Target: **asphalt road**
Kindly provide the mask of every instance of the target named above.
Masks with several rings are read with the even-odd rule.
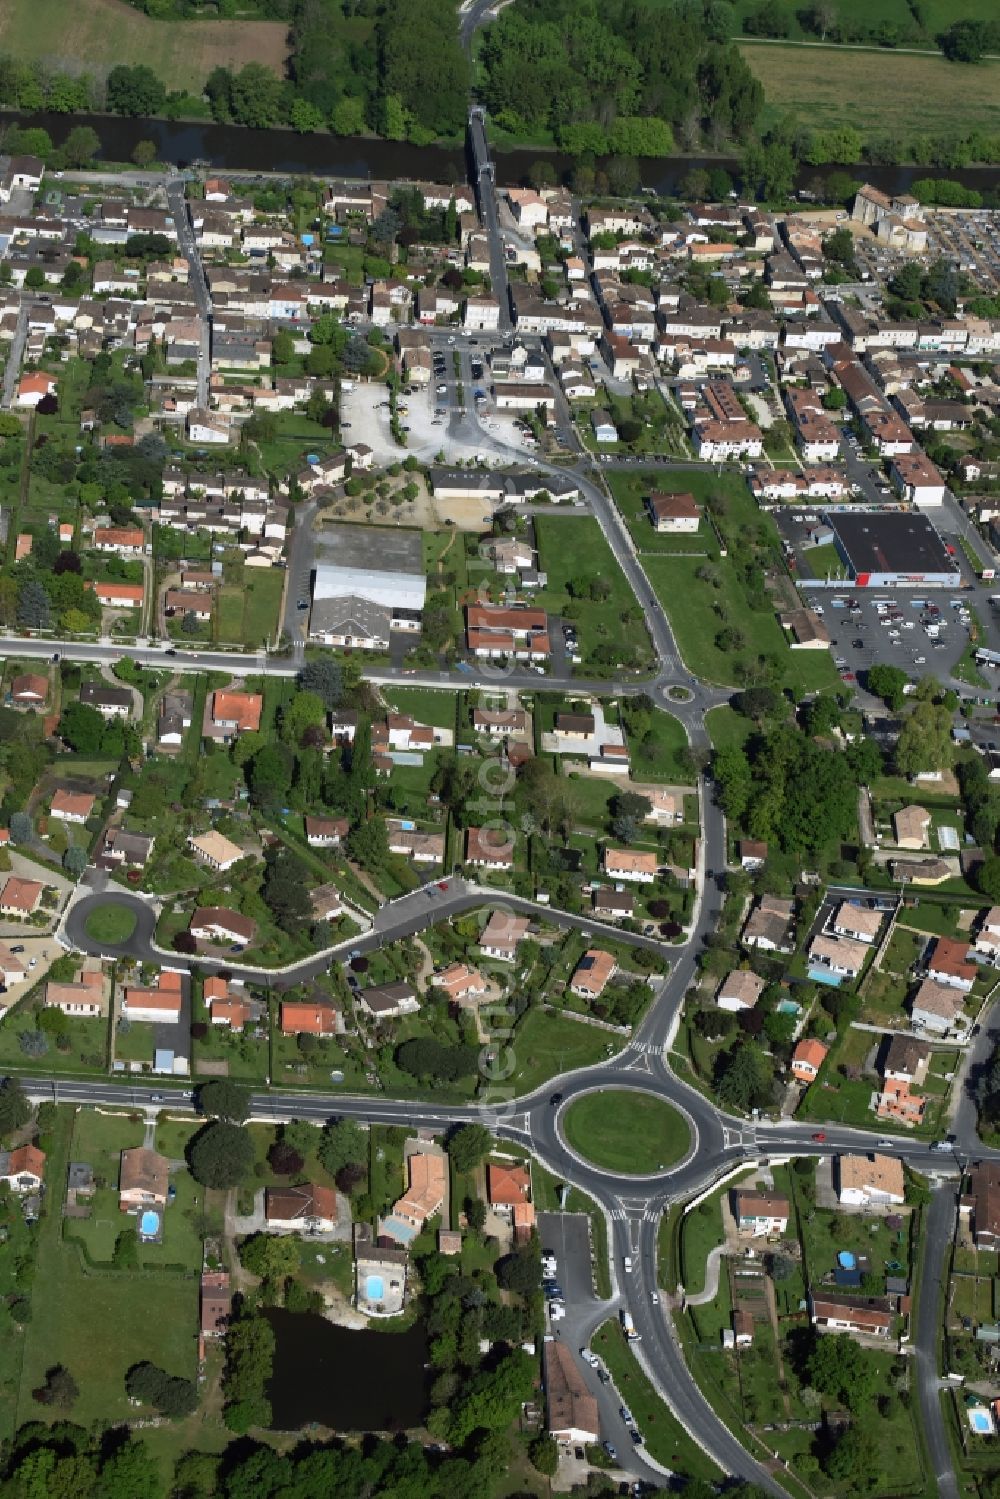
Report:
[[[940,1499],[958,1499],[959,1491],[939,1395],[943,1382],[939,1377],[938,1352],[942,1327],[943,1289],[948,1254],[954,1230],[957,1207],[955,1184],[948,1182],[937,1187],[922,1222],[922,1265],[917,1303],[914,1309],[917,1395],[933,1478]]]

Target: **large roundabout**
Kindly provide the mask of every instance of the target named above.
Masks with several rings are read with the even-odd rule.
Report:
[[[654,1093],[630,1087],[613,1087],[584,1092],[570,1102],[560,1117],[559,1124],[566,1143],[577,1155],[599,1169],[619,1175],[649,1176],[670,1168],[687,1156],[693,1144],[692,1129],[684,1115]]]

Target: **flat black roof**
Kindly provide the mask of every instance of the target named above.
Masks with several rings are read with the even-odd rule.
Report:
[[[855,575],[867,573],[914,575],[959,573],[958,565],[927,516],[917,512],[853,510],[828,512],[826,518],[842,545]]]

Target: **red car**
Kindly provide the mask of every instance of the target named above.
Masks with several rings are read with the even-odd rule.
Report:
[[[441,881],[437,882],[437,886],[440,890],[445,891],[449,888],[448,881]]]
[[[821,1131],[812,1134],[811,1139],[817,1142],[824,1142],[826,1139],[826,1133]]]

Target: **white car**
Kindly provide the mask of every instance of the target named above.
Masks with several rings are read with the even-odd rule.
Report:
[[[592,1350],[585,1348],[580,1348],[580,1354],[584,1361],[592,1368],[597,1368],[599,1364],[599,1360]]]
[[[550,1320],[553,1322],[561,1320],[565,1318],[566,1312],[565,1304],[560,1301],[551,1301],[548,1305]]]
[[[633,1264],[631,1257],[627,1255],[623,1257],[623,1269],[627,1274],[632,1272]]]

